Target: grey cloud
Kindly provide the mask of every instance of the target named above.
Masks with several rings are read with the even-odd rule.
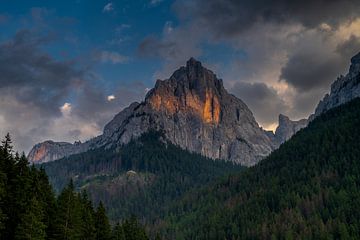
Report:
[[[332,0],[295,0],[291,1],[285,0],[244,0],[240,1],[236,0],[200,0],[196,1],[186,1],[186,4],[182,1],[177,1],[174,7],[181,18],[193,18],[204,27],[209,29],[215,33],[219,38],[237,35],[250,28],[259,22],[270,23],[268,22],[279,23],[299,23],[307,27],[314,27],[325,22],[334,27],[344,20],[359,15],[360,6],[357,0],[348,0],[344,1]]]
[[[342,56],[349,61],[350,58],[360,52],[360,38],[353,35],[348,39],[348,40],[342,43],[337,46],[336,51]]]
[[[141,42],[138,48],[138,52],[140,56],[147,57],[161,57],[168,58],[175,57],[179,54],[178,52],[180,49],[176,47],[176,43],[171,41],[164,41],[153,36],[148,36]]]
[[[138,47],[138,54],[140,57],[155,58],[159,58],[164,61],[164,65],[162,69],[155,73],[154,78],[166,78],[176,69],[183,64],[191,57],[198,57],[202,53],[199,45],[205,36],[202,32],[198,30],[197,26],[191,25],[185,25],[176,27],[172,26],[171,22],[166,22],[164,25],[162,37],[153,36],[149,36],[143,39],[143,40]]]
[[[72,110],[73,114],[84,121],[88,121],[96,123],[101,129],[116,113],[122,111],[120,110],[133,102],[142,100],[145,94],[145,87],[141,82],[136,82],[128,85],[124,84],[120,87],[114,90],[111,94],[115,96],[115,99],[111,101],[112,102],[107,101],[107,96],[104,91],[99,91],[99,88],[89,85],[83,87],[76,100],[76,104]]]
[[[318,31],[315,35],[309,35],[305,38],[299,38],[297,48],[289,53],[289,58],[286,64],[282,69],[280,77],[281,80],[285,81],[294,87],[300,92],[313,90],[316,89],[327,89],[334,80],[341,74],[345,73],[349,65],[350,58],[360,50],[360,42],[358,38],[352,35],[347,41],[341,42],[336,46],[327,44],[327,38],[334,38],[335,36],[324,34]]]
[[[131,91],[125,88],[115,89],[116,100],[108,102],[104,88],[94,84],[98,79],[87,66],[80,66],[71,61],[59,61],[41,50],[44,45],[52,43],[54,37],[27,30],[21,30],[10,40],[0,43],[0,135],[10,132],[13,136],[16,144],[16,149],[28,151],[35,143],[49,139],[60,141],[86,140],[88,138],[100,133],[103,126],[115,114],[132,101],[137,100],[143,96],[145,87],[140,84],[131,87]],[[60,109],[66,101],[71,103],[71,110],[68,116],[64,116]]]
[[[299,91],[308,91],[314,88],[323,88],[329,86],[335,79],[337,75],[343,71],[344,63],[343,65],[340,58],[336,57],[329,56],[327,59],[324,55],[319,55],[314,51],[308,51],[306,52],[300,52],[293,55],[286,64],[282,70],[280,78],[284,80],[294,87]]]
[[[284,101],[279,97],[276,91],[272,88],[263,83],[258,83],[236,82],[230,90],[233,94],[243,100],[249,107],[253,112],[255,116],[257,121],[262,125],[269,125],[277,121],[277,116],[281,113],[285,113],[288,111],[288,107]]]
[[[72,62],[59,62],[53,59],[48,55],[40,51],[39,46],[48,43],[52,38],[48,36],[36,36],[31,32],[27,30],[21,30],[16,33],[15,37],[11,40],[0,44],[0,90],[14,91],[14,95],[20,102],[36,106],[44,110],[44,113],[52,115],[60,114],[57,108],[65,95],[69,92],[69,88],[79,80],[83,76],[83,72],[74,68]]]

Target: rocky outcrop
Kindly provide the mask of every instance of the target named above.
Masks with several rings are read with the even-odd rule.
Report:
[[[315,113],[309,118],[312,119],[324,112],[334,107],[338,106],[347,102],[357,97],[360,97],[360,52],[351,59],[351,65],[348,74],[345,76],[341,76],[331,85],[331,89],[330,94],[326,94],[324,98],[320,102],[316,108]]]
[[[350,101],[355,98],[360,96],[360,52],[351,59],[351,63],[349,71],[346,76],[340,76],[331,86],[330,94],[326,94],[324,98],[320,101],[316,108],[314,113],[308,119],[304,119],[297,121],[292,121],[287,117],[283,115],[279,115],[279,125],[275,133],[275,137],[279,144],[280,144],[287,140],[299,130],[302,128],[306,127],[308,123],[321,114],[333,108]]]
[[[307,126],[308,122],[308,120],[307,119],[303,119],[295,121],[290,120],[287,116],[280,114],[279,117],[279,123],[277,129],[276,127],[275,136],[276,141],[280,144],[286,141],[292,137],[296,132],[303,128]]]
[[[221,80],[211,71],[203,67],[201,63],[191,58],[184,67],[179,68],[168,80],[158,80],[154,88],[149,91],[143,102],[139,103],[134,103],[115,116],[113,120],[106,125],[102,135],[81,145],[81,151],[102,146],[107,147],[112,147],[124,144],[150,130],[162,131],[168,140],[184,149],[215,159],[225,159],[248,166],[253,165],[273,150],[277,146],[265,130],[260,128],[247,106],[240,100],[226,91]],[[44,158],[51,159],[52,155]]]
[[[73,144],[65,142],[58,142],[50,141],[50,140],[35,145],[29,153],[28,158],[31,162],[36,163],[42,163],[52,161],[63,157],[81,152],[82,152],[82,146],[80,142],[76,142]]]

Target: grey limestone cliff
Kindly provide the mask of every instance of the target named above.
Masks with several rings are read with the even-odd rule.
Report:
[[[326,94],[324,98],[320,102],[316,108],[314,115],[309,118],[312,119],[324,112],[334,107],[338,106],[347,102],[357,97],[360,97],[360,53],[351,58],[351,65],[349,71],[346,76],[340,76],[331,86],[330,94]]]
[[[203,67],[201,63],[191,58],[186,65],[176,70],[168,80],[158,80],[153,89],[149,91],[143,102],[132,104],[114,117],[105,127],[102,135],[79,146],[80,151],[101,146],[110,147],[126,144],[131,140],[150,130],[158,130],[163,132],[168,140],[184,149],[215,159],[224,159],[248,166],[253,165],[273,150],[277,146],[263,129],[261,129],[248,108],[242,101],[226,91],[221,80],[211,71]],[[42,158],[48,160],[70,155],[64,150],[62,155],[50,155]],[[29,156],[30,160],[34,162],[39,160]],[[74,153],[73,146],[67,145],[71,151]]]
[[[288,140],[298,131],[303,128],[307,126],[308,122],[308,120],[307,119],[303,119],[295,121],[291,120],[286,116],[280,113],[279,118],[279,123],[277,129],[276,127],[275,136],[276,141],[280,144]]]

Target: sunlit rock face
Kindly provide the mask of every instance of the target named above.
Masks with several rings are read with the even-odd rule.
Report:
[[[62,158],[62,157],[77,153],[82,151],[82,147],[80,143],[75,143],[73,144],[65,142],[60,142],[46,141],[42,143],[40,143],[35,145],[29,153],[28,157],[31,162],[36,163],[42,163],[52,161],[56,159]]]
[[[130,107],[116,117],[105,127],[103,141],[110,143],[126,143],[135,136],[139,136],[150,129],[163,131],[167,139],[179,146],[190,151],[200,153],[205,156],[216,159],[225,159],[248,166],[254,164],[273,150],[275,146],[265,132],[258,125],[248,107],[241,101],[226,91],[221,80],[217,78],[215,74],[202,66],[200,62],[190,58],[185,67],[178,68],[168,80],[158,80],[155,86],[147,95],[144,102]]]
[[[270,153],[277,145],[257,123],[248,107],[240,100],[226,91],[221,80],[211,71],[203,67],[200,62],[191,58],[186,65],[176,70],[168,80],[158,80],[154,88],[149,91],[143,102],[132,104],[118,114],[105,126],[103,135],[84,143],[90,148],[103,147],[112,147],[124,144],[150,130],[157,130],[162,131],[168,140],[184,149],[215,159],[224,159],[248,166],[251,166]]]

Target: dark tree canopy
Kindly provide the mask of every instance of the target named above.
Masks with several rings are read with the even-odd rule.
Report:
[[[92,203],[85,192],[81,193],[76,192],[72,181],[63,189],[57,197],[56,197],[43,168],[39,169],[33,166],[30,166],[25,156],[13,152],[11,138],[8,133],[0,146],[0,240],[98,240],[112,240],[112,232],[117,232],[120,227],[124,233],[127,230],[126,220],[123,224],[116,225],[112,231],[104,205],[100,204],[95,212]],[[138,229],[123,240],[131,239],[139,234],[145,234],[144,227],[138,224]]]

